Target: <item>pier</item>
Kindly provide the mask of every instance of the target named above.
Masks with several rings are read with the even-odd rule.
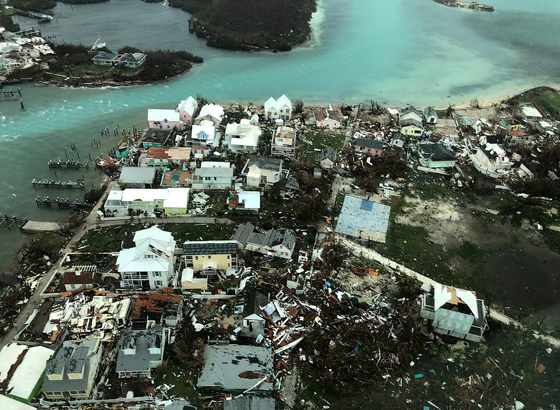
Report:
[[[60,224],[56,222],[51,222],[31,221],[25,218],[20,218],[16,216],[11,216],[5,215],[0,217],[0,228],[7,228],[9,231],[14,226],[18,228],[21,232],[28,233],[54,232],[58,231],[62,228]]]
[[[49,168],[54,169],[64,168],[69,169],[79,169],[84,167],[85,169],[89,169],[89,165],[86,161],[85,165],[78,161],[72,160],[61,161],[59,158],[58,160],[52,161],[54,160],[49,160],[48,164]]]
[[[85,202],[81,202],[77,200],[72,201],[68,198],[62,198],[58,197],[52,200],[49,196],[42,198],[38,196],[35,199],[37,206],[47,207],[51,207],[55,205],[60,209],[84,209],[92,207]]]
[[[73,188],[84,189],[85,185],[83,179],[79,179],[75,181],[69,180],[70,181],[50,180],[44,179],[42,180],[32,179],[31,184],[36,187],[57,188],[67,188],[71,189]]]
[[[15,216],[11,216],[5,215],[4,216],[0,216],[0,228],[7,228],[9,231],[14,226],[18,227],[20,230],[28,221],[29,220],[23,218],[19,218]]]

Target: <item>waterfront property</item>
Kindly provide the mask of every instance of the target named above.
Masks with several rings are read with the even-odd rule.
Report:
[[[261,134],[261,128],[255,125],[252,125],[250,119],[243,119],[238,123],[231,123],[226,126],[224,145],[230,150],[234,152],[256,152]]]
[[[451,168],[455,166],[456,161],[454,153],[443,144],[441,143],[436,143],[426,142],[418,145],[419,162],[422,166],[434,169],[439,168]]]
[[[162,364],[166,340],[166,332],[161,328],[156,328],[147,330],[126,330],[122,332],[119,342],[116,369],[119,378],[141,377],[146,378],[151,377],[152,370],[156,368]]]
[[[273,135],[271,147],[271,155],[276,156],[287,157],[291,159],[295,158],[296,148],[296,130],[293,128],[285,126],[280,126],[275,129]]]
[[[481,341],[484,332],[487,326],[486,319],[486,311],[484,301],[477,298],[474,292],[460,289],[440,284],[436,284],[431,293],[421,295],[421,317],[429,320],[436,332],[475,342]]]
[[[330,105],[328,108],[323,108],[316,110],[314,114],[315,118],[315,124],[317,129],[324,130],[334,130],[342,127],[342,121],[344,120],[344,116],[341,110],[338,106]]]
[[[198,107],[198,103],[196,99],[191,96],[190,95],[187,99],[181,100],[176,109],[176,111],[180,114],[180,118],[183,123],[187,124],[193,122],[193,116],[195,112]]]
[[[118,59],[118,55],[113,53],[103,51],[99,51],[92,59],[92,60],[95,65],[108,66],[114,66],[116,63]]]
[[[380,141],[370,138],[357,138],[354,143],[354,150],[359,153],[366,155],[377,157],[381,157],[384,147],[384,142]]]
[[[253,392],[263,392],[272,390],[273,386],[272,380],[273,374],[273,353],[271,347],[251,346],[228,344],[230,345],[207,345],[204,352],[204,367],[198,379],[197,385],[200,389],[205,387],[218,390],[229,391],[237,391],[241,392],[251,388]]]
[[[429,124],[436,124],[438,121],[438,116],[436,110],[432,107],[430,106],[424,109],[424,118],[426,123]]]
[[[47,362],[55,352],[49,348],[41,346],[30,346],[14,343],[10,343],[3,348],[0,352],[0,394],[8,396],[25,403],[30,403],[40,390]],[[0,408],[9,408],[0,406]]]
[[[191,139],[193,144],[210,146],[214,145],[217,134],[214,122],[209,120],[203,120],[198,123],[192,126]]]
[[[231,167],[229,162],[217,162],[203,161],[198,169],[196,169],[192,178],[189,182],[194,190],[222,190],[229,189],[231,186],[234,178],[233,173],[233,168]]]
[[[182,167],[186,167],[191,157],[191,147],[171,147],[167,148],[157,147],[151,147],[146,154],[145,159],[142,165],[148,167],[169,167],[174,165],[180,168]]]
[[[156,172],[155,168],[137,167],[125,167],[127,166],[121,168],[121,173],[119,179],[119,184],[122,189],[129,188],[153,188],[155,180]]]
[[[147,58],[146,54],[142,53],[126,53],[122,55],[118,60],[118,64],[128,68],[137,68],[141,66],[145,63]]]
[[[136,232],[133,239],[135,246],[128,249],[124,249],[120,251],[116,262],[121,279],[120,284],[123,289],[152,290],[167,287],[174,274],[174,256],[176,243],[171,233],[162,230],[154,226],[153,227]]]
[[[142,137],[140,141],[140,146],[144,148],[169,146],[173,145],[175,132],[172,130],[163,129],[149,128],[146,132]]]
[[[214,122],[214,126],[218,126],[221,124],[224,114],[224,108],[219,105],[213,104],[207,104],[202,107],[198,116],[196,117],[195,122],[197,124],[201,124],[203,120]]]
[[[492,178],[499,178],[505,176],[509,171],[513,165],[502,146],[499,144],[491,143],[487,143],[484,145],[477,146],[475,153],[469,154],[469,157],[472,161],[475,168],[484,175],[486,175]]]
[[[338,233],[344,234],[353,237],[385,243],[386,236],[389,222],[390,210],[389,206],[381,204],[365,199],[352,196],[346,195],[344,201],[335,230]]]
[[[149,215],[160,214],[175,215],[186,214],[188,205],[190,188],[148,189],[128,189],[122,190],[115,188],[109,192],[104,208],[106,216],[129,216],[131,213],[136,214],[145,213]]]
[[[147,118],[150,128],[167,130],[178,129],[183,129],[183,124],[180,119],[180,114],[176,110],[168,109],[148,109],[148,114]]]
[[[412,106],[409,106],[399,112],[399,125],[404,126],[407,124],[407,120],[414,120],[416,124],[417,123],[421,125],[423,120],[423,113],[419,110]]]
[[[292,109],[292,104],[290,100],[286,95],[283,95],[277,100],[271,97],[265,102],[264,107],[264,114],[266,119],[273,121],[280,119],[286,121],[291,119]]]
[[[241,173],[246,179],[246,185],[253,187],[257,187],[264,185],[277,183],[280,179],[282,174],[282,159],[256,156],[251,156],[247,161]]]
[[[91,335],[81,341],[65,341],[62,346],[56,353],[54,357],[47,362],[45,374],[43,382],[42,391],[45,397],[50,400],[71,399],[87,399],[91,394],[100,363],[103,350],[101,340],[93,335]]]

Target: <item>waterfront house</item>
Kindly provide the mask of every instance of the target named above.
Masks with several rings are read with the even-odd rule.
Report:
[[[155,180],[156,172],[155,168],[139,167],[129,167],[125,166],[121,168],[121,173],[119,179],[119,184],[122,189],[129,188],[153,188]]]
[[[122,190],[115,188],[109,192],[104,208],[106,216],[128,216],[132,213],[137,215],[145,213],[149,215],[160,214],[175,215],[186,214],[187,210],[190,190],[189,188],[147,189],[133,189],[129,188]]]
[[[146,155],[144,165],[147,167],[169,167],[173,165],[180,167],[185,167],[190,160],[191,152],[191,147],[172,147],[168,148],[156,147],[150,147]]]
[[[240,123],[231,123],[226,125],[224,145],[230,150],[234,152],[256,152],[261,134],[261,128],[255,125],[252,125],[249,119],[241,119]]]
[[[29,346],[15,343],[11,343],[4,346],[0,352],[0,388],[1,398],[4,395],[14,398],[19,402],[28,403],[32,402],[34,398],[40,389],[43,380],[43,376],[48,360],[52,357],[55,352],[49,348],[41,346]],[[0,408],[5,409],[9,409],[12,407],[3,407],[0,402]]]
[[[406,121],[409,120],[414,120],[415,123],[419,123],[421,127],[423,117],[423,113],[419,110],[415,108],[412,106],[408,106],[408,107],[402,110],[401,111],[399,115],[399,125],[403,126],[406,125]]]
[[[273,121],[280,119],[286,121],[291,119],[292,108],[292,104],[290,100],[286,95],[282,95],[277,101],[272,96],[267,100],[264,105],[264,109],[265,119]]]
[[[126,53],[121,55],[118,59],[118,63],[123,66],[129,68],[136,68],[140,67],[145,63],[147,58],[146,54],[142,53]]]
[[[268,347],[231,344],[227,345],[207,345],[204,352],[204,366],[197,383],[198,388],[208,388],[225,391],[243,392],[249,389],[254,393],[271,391],[273,387],[273,353],[272,348]]]
[[[159,129],[153,128],[149,128],[144,135],[140,138],[140,145],[142,148],[159,147],[169,146],[173,145],[176,130]]]
[[[131,320],[133,329],[147,329],[155,326],[176,327],[181,322],[183,307],[183,297],[179,295],[159,293],[153,293],[148,295],[139,295],[137,298]]]
[[[233,168],[231,167],[229,162],[221,162],[203,161],[200,166],[200,167],[195,170],[192,180],[189,181],[193,189],[198,190],[225,190],[230,188],[234,179],[233,172]]]
[[[424,167],[435,169],[438,168],[451,168],[455,166],[456,161],[454,153],[444,145],[441,143],[436,143],[426,142],[418,145],[418,151],[420,164]]]
[[[150,128],[159,129],[169,130],[176,129],[182,129],[183,125],[180,119],[180,114],[176,110],[164,109],[148,109],[148,122]]]
[[[171,233],[163,231],[155,226],[139,231],[134,234],[134,247],[120,251],[116,262],[121,279],[120,284],[123,289],[148,290],[161,289],[168,286],[171,279],[174,273],[174,256],[176,243]]]
[[[192,126],[191,139],[195,144],[200,145],[213,146],[216,135],[216,131],[214,122],[207,120],[201,120],[200,123]]]
[[[1,58],[0,56],[0,72],[5,75],[9,74],[13,72],[22,68],[22,63],[20,60],[12,58],[2,56]]]
[[[318,158],[321,168],[326,169],[331,169],[333,168],[337,158],[337,152],[335,148],[328,146],[324,148],[323,148],[320,153],[319,152]]]
[[[317,129],[326,130],[332,130],[337,129],[342,127],[342,123],[344,119],[344,115],[339,107],[330,104],[328,108],[323,108],[316,110],[314,114],[315,120],[315,124]]]
[[[57,351],[54,357],[47,361],[42,390],[45,397],[49,400],[53,401],[67,399],[74,399],[81,400],[88,399],[94,386],[100,363],[103,349],[101,339],[93,335],[91,335],[80,341],[65,341],[62,346]]]
[[[509,172],[513,165],[502,146],[500,144],[490,143],[482,144],[477,147],[474,153],[468,154],[475,168],[484,175],[486,175],[492,178],[498,178],[506,176]]]
[[[290,229],[271,229],[263,233],[257,232],[255,231],[250,233],[245,243],[245,249],[248,251],[257,252],[269,256],[273,256],[285,259],[292,259],[293,252],[295,247],[296,241],[295,233]]]
[[[242,213],[258,213],[260,209],[261,203],[261,191],[233,191],[230,192],[226,201],[227,207],[230,211]]]
[[[64,272],[62,278],[62,282],[67,292],[78,289],[87,286],[92,287],[97,281],[96,272],[92,271],[83,271],[76,269],[78,270]]]
[[[282,174],[282,159],[276,158],[271,158],[256,156],[251,156],[247,161],[241,173],[246,179],[246,185],[253,187],[258,187],[262,185],[273,184],[279,182]]]
[[[273,135],[271,147],[271,155],[276,156],[287,157],[292,159],[295,158],[296,146],[296,132],[294,128],[284,126],[280,126],[275,129]]]
[[[436,124],[438,120],[438,116],[436,110],[432,107],[430,106],[424,109],[424,118],[426,123],[429,124]]]
[[[401,125],[402,126],[400,130],[401,134],[407,136],[420,137],[423,135],[424,131],[421,120],[420,122],[412,118],[407,118],[407,119],[400,121]]]
[[[438,333],[472,341],[477,342],[481,341],[483,334],[487,327],[486,318],[486,311],[484,301],[477,298],[474,292],[439,284],[437,284],[430,289],[430,293],[421,295],[421,317],[426,319],[431,322],[433,329]]]
[[[199,124],[205,120],[214,122],[214,126],[218,126],[221,124],[224,114],[224,109],[222,106],[214,104],[205,104],[202,108],[198,116],[196,118],[194,123]]]
[[[212,274],[215,275],[217,271],[222,271],[228,273],[233,273],[237,268],[237,242],[234,240],[214,240],[212,241],[189,241],[184,243],[183,248],[183,260],[186,268],[190,268],[196,273],[203,272],[204,276]]]
[[[369,138],[357,138],[354,143],[354,148],[355,152],[370,156],[379,157],[381,156],[384,148],[384,142]]]
[[[124,330],[121,334],[118,346],[118,350],[116,366],[116,371],[119,378],[125,378],[136,377],[147,378],[151,377],[152,370],[162,365],[166,339],[166,332],[161,328],[156,328],[147,330]]]
[[[191,96],[190,95],[187,99],[181,100],[177,107],[176,111],[180,114],[181,121],[186,124],[192,122],[194,113],[198,107],[198,103],[196,99]]]
[[[111,53],[103,51],[99,51],[92,59],[94,65],[108,66],[112,66],[117,64],[118,59],[118,55]]]

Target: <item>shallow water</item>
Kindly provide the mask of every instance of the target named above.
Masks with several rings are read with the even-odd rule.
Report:
[[[505,95],[535,85],[560,83],[560,23],[560,2],[548,0],[486,0],[498,10],[494,13],[479,13],[445,7],[428,0],[321,0],[314,40],[290,53],[243,53],[207,48],[203,42],[187,32],[188,14],[159,3],[147,3],[137,0],[113,0],[109,3],[70,6],[60,3],[54,11],[57,21],[41,26],[44,36],[56,36],[55,41],[92,44],[99,36],[112,50],[127,45],[145,48],[185,49],[204,58],[205,62],[186,74],[165,84],[125,88],[81,89],[21,86],[26,110],[22,111],[18,102],[0,102],[0,199],[0,213],[44,220],[62,219],[66,212],[37,209],[33,200],[36,195],[77,196],[82,192],[56,191],[30,187],[31,178],[55,177],[46,165],[49,159],[65,158],[64,150],[74,142],[83,160],[90,150],[94,156],[116,144],[116,137],[99,137],[99,127],[144,126],[147,107],[169,107],[189,95],[201,94],[212,100],[262,103],[271,95],[286,93],[293,99],[303,99],[307,103],[355,103],[373,99],[394,104],[441,105]],[[5,265],[24,238],[20,234],[0,232],[0,260]],[[82,171],[57,171],[60,179],[76,179]],[[88,185],[96,180],[96,171],[84,172]],[[35,21],[19,17],[20,24],[25,27],[36,25]],[[103,148],[91,148],[92,139],[101,139]]]

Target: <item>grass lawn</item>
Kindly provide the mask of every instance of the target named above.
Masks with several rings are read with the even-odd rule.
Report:
[[[556,120],[560,120],[560,94],[551,90],[547,89],[537,93],[533,98],[536,104],[543,110],[547,111],[549,115],[553,116]]]
[[[174,386],[166,394],[187,399],[192,404],[196,406],[201,406],[202,402],[199,394],[194,385],[196,382],[196,374],[191,373],[178,363],[167,360],[167,367],[163,383]]]
[[[235,231],[237,226],[234,224],[203,224],[181,223],[179,224],[164,224],[160,225],[160,228],[173,234],[175,241],[179,244],[185,241],[210,240],[229,240]]]
[[[319,152],[314,150],[316,149],[321,150],[326,147],[330,146],[334,148],[339,152],[342,150],[344,143],[345,137],[343,134],[339,134],[328,132],[316,131],[312,131],[306,133],[300,141],[302,142],[299,153],[301,159],[313,165],[318,165],[317,156]]]
[[[84,75],[86,73],[105,73],[110,71],[112,67],[102,66],[91,64],[86,64],[82,65],[74,66],[71,69],[73,75],[78,76]]]

